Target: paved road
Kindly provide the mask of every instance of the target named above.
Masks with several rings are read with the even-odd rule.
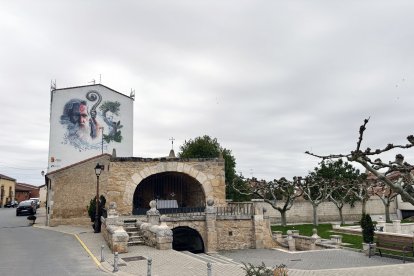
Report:
[[[98,269],[98,268],[73,235],[66,234],[37,228],[30,226],[26,216],[22,216],[16,217],[14,208],[0,208],[0,275],[11,275],[9,276],[29,275],[108,275]]]

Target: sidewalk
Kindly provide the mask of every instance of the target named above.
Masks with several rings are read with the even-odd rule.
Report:
[[[129,247],[129,252],[119,255],[118,272],[113,273],[114,256],[109,249],[102,235],[93,233],[92,227],[63,225],[55,227],[45,227],[45,208],[39,208],[35,227],[74,235],[90,255],[93,261],[105,272],[118,275],[147,275],[147,259],[152,258],[152,276],[207,276],[207,261],[200,257],[194,256],[173,250],[158,250],[154,248],[145,246],[135,246]],[[286,263],[289,267],[289,276],[299,276],[304,275],[327,276],[336,275],[343,276],[348,275],[387,276],[392,275],[405,276],[414,275],[414,263],[402,264],[401,260],[395,260],[377,257],[369,259],[360,253],[343,250],[291,253],[284,252],[277,250],[258,250],[250,249],[222,253],[225,257],[230,258],[238,262],[244,261],[256,264],[263,261],[268,265]],[[241,264],[216,262],[212,261],[212,276],[246,276]],[[104,260],[101,264],[101,245],[103,245]],[[296,266],[288,261],[303,261]],[[132,260],[128,260],[128,257],[136,257]]]

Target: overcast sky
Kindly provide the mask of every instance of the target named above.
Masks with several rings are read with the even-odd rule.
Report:
[[[18,182],[40,185],[44,182],[40,172],[47,169],[50,99],[50,81],[56,80],[57,88],[86,85],[93,80],[111,88],[127,95],[134,89],[136,94],[134,105],[134,157],[158,157],[167,155],[171,147],[170,137],[175,137],[175,152],[184,141],[206,134],[216,138],[223,147],[231,149],[237,163],[236,170],[246,176],[268,179],[306,175],[320,160],[304,154],[307,149],[319,154],[346,153],[355,148],[359,127],[365,117],[371,117],[363,146],[384,147],[388,142],[405,143],[405,136],[414,133],[414,1],[308,1],[197,1],[193,0],[183,1],[0,1],[0,93],[1,97],[0,120],[0,173],[16,178]],[[414,161],[414,149],[403,152],[408,161]]]

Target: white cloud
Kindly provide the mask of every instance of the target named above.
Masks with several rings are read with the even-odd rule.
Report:
[[[149,2],[77,1],[65,2],[47,1],[15,1],[2,4],[0,15],[0,33],[2,40],[0,47],[0,95],[2,99],[0,147],[1,151],[0,172],[27,183],[42,184],[40,171],[46,167],[49,130],[50,79],[56,79],[58,87],[84,85],[101,75],[103,84],[125,94],[134,88],[136,93],[134,127],[135,155],[147,157],[166,156],[170,148],[170,136],[176,137],[175,149],[186,140],[206,134],[217,138],[223,146],[232,150],[237,162],[237,170],[248,176],[270,179],[307,174],[319,161],[302,153],[308,149],[320,154],[348,152],[355,147],[359,126],[365,117],[372,116],[366,134],[366,146],[382,147],[389,142],[404,143],[405,136],[414,132],[412,116],[414,57],[412,53],[414,3],[401,1],[296,1],[292,2],[256,1],[153,1]],[[409,149],[405,154],[409,158],[414,156]]]

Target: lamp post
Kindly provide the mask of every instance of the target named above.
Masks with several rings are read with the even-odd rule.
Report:
[[[100,233],[99,210],[99,177],[101,173],[101,172],[104,168],[104,165],[97,163],[95,168],[95,173],[97,177],[97,181],[96,198],[96,203],[95,218],[95,222],[94,233]]]

